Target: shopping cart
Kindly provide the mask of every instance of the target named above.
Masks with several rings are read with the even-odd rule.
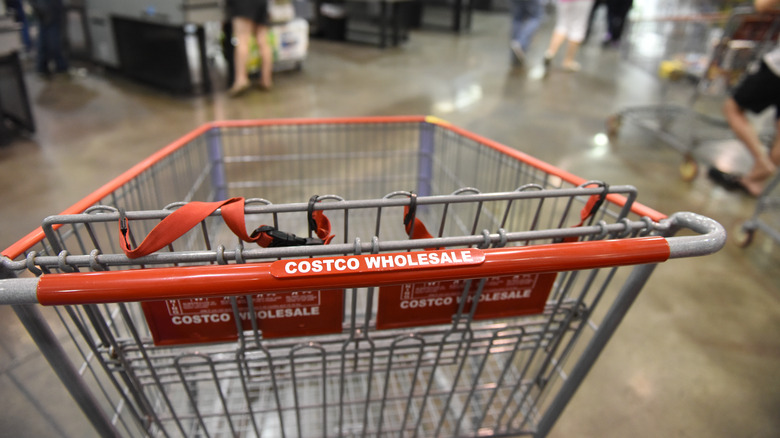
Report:
[[[780,174],[777,174],[771,179],[757,199],[755,208],[751,218],[744,222],[739,229],[735,237],[739,246],[744,247],[748,246],[753,242],[756,231],[762,231],[772,238],[776,243],[780,243],[780,215],[777,213],[780,209],[780,194],[778,192],[780,185]]]
[[[776,41],[780,28],[780,14],[755,13],[752,9],[738,8],[728,15],[716,13],[665,17],[632,22],[627,43],[622,47],[627,61],[647,70],[656,72],[665,80],[662,93],[665,101],[659,104],[641,105],[624,109],[607,119],[607,133],[614,138],[627,121],[644,129],[683,155],[679,171],[684,180],[691,181],[698,175],[700,162],[720,168],[731,167],[728,172],[751,166],[748,158],[735,138],[721,112],[722,101],[745,74]],[[681,101],[680,96],[689,96]]]
[[[547,435],[659,261],[715,253],[724,244],[725,232],[715,221],[687,212],[667,217],[636,202],[635,188],[584,180],[516,151],[429,116],[320,120],[225,121],[202,126],[120,176],[3,252],[0,301],[10,304],[100,434],[107,436],[426,436]],[[53,306],[74,347],[57,342],[36,304]],[[186,222],[176,237],[160,230]],[[681,229],[693,230],[682,237],[670,237]],[[259,239],[262,247],[236,238]]]

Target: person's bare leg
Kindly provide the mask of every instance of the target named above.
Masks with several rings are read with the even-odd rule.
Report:
[[[565,69],[572,71],[579,71],[580,67],[579,63],[575,60],[578,50],[582,42],[572,41],[574,40],[568,40],[566,53],[562,64]]]
[[[766,180],[776,170],[776,166],[766,153],[754,127],[752,125],[744,112],[732,98],[728,98],[724,104],[723,110],[727,120],[731,128],[737,137],[746,147],[753,159],[754,164],[750,171],[740,179],[742,183],[752,195],[756,195],[760,194]],[[772,151],[774,156],[780,154],[780,150],[775,153],[775,148],[779,148],[776,141]]]
[[[253,22],[249,19],[241,17],[236,17],[232,19],[233,29],[233,34],[236,40],[236,44],[234,50],[234,79],[233,84],[230,90],[231,93],[239,92],[244,89],[249,85],[247,66],[249,56],[250,40],[253,26]]]
[[[264,25],[258,25],[257,27],[256,36],[262,60],[261,69],[261,85],[267,89],[270,89],[273,84],[272,80],[273,62],[273,52],[269,41],[268,40],[268,27]]]
[[[776,124],[775,135],[772,148],[770,151],[770,159],[775,166],[778,167],[780,166],[780,118],[777,118]]]
[[[551,38],[547,51],[545,53],[545,59],[551,59],[555,56],[558,51],[560,47],[566,39],[566,34],[558,31],[554,31]]]

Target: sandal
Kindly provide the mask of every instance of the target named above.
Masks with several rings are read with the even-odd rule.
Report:
[[[235,86],[235,85],[228,90],[228,95],[233,98],[241,96],[249,90],[251,86],[252,85],[248,83],[240,86]]]
[[[739,190],[751,196],[755,196],[743,183],[740,176],[724,172],[716,168],[711,167],[708,172],[708,177],[721,186],[730,191]]]
[[[563,71],[564,70],[570,72],[578,72],[581,70],[581,66],[578,62],[574,61],[570,62],[567,62],[562,64]]]

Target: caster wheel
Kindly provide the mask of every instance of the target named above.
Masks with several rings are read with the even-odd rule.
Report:
[[[736,226],[732,235],[737,246],[741,248],[745,248],[749,246],[753,241],[755,234],[756,229],[746,229],[744,224],[740,226]]]
[[[617,136],[621,127],[622,123],[622,117],[620,114],[616,114],[609,117],[606,122],[606,129],[608,137],[611,139]]]
[[[680,166],[679,171],[681,176],[684,181],[689,182],[693,181],[697,176],[699,171],[699,167],[697,162],[690,156],[686,156],[683,162]]]

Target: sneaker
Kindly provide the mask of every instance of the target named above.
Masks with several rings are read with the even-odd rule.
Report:
[[[525,54],[523,49],[520,43],[516,41],[511,41],[510,46],[515,58],[516,65],[523,65],[525,61]]]
[[[550,70],[553,57],[552,55],[545,53],[543,60],[543,76],[545,77],[549,75]]]

